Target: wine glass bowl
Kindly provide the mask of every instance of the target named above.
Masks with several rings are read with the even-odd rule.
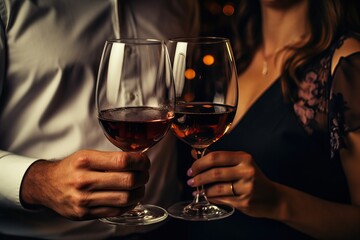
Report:
[[[106,41],[99,67],[96,90],[96,102],[99,123],[107,139],[114,145],[123,151],[128,152],[144,153],[162,139],[168,131],[174,115],[175,93],[172,69],[166,46],[163,41],[151,39],[116,39]],[[143,205],[139,203],[134,209],[120,216],[99,219],[104,222],[121,225],[146,225],[163,221],[168,215],[167,211],[161,207],[147,204]]]
[[[99,114],[99,118],[100,124],[106,136],[110,142],[122,150],[128,152],[144,152],[154,145],[163,138],[169,128],[169,125],[173,117],[167,110],[159,109],[152,107],[142,107],[129,107],[112,109],[102,110]]]
[[[171,127],[172,131],[179,139],[195,149],[197,158],[202,157],[209,146],[218,140],[229,130],[236,113],[238,100],[237,73],[231,46],[229,40],[225,38],[213,37],[202,37],[198,38],[178,38],[167,41],[167,45],[170,57],[173,67],[176,95],[175,114]],[[203,186],[197,188],[196,195],[192,201],[176,203],[167,210],[172,217],[193,221],[205,221],[221,219],[230,216],[234,211],[234,207],[223,205],[215,205],[209,202],[206,196],[205,191]]]

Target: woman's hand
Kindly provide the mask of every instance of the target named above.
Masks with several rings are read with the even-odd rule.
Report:
[[[75,220],[83,220],[104,217],[111,217],[120,215],[135,206],[144,195],[145,189],[145,184],[148,180],[149,176],[148,170],[150,166],[150,160],[144,155],[121,152],[105,152],[86,150],[82,150],[77,152],[66,158],[60,161],[37,161],[29,168],[23,180],[21,188],[21,199],[23,204],[29,206],[39,205],[47,207],[55,211],[64,217]]]
[[[252,156],[244,152],[218,152],[209,153],[203,157],[195,161],[188,171],[188,176],[193,177],[188,180],[188,185],[194,187],[202,185],[206,185],[206,194],[211,202],[230,205],[246,214],[256,217],[270,217],[274,214],[278,214],[277,211],[279,207],[279,194],[277,190],[277,184],[266,178],[256,165]]]

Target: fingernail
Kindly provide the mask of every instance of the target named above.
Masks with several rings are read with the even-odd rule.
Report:
[[[193,186],[194,184],[194,179],[192,178],[188,180],[187,183],[189,186]]]
[[[192,176],[193,171],[192,170],[191,168],[187,170],[187,174],[188,176]]]

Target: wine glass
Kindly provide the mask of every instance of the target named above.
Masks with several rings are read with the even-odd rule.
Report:
[[[202,37],[198,38],[178,38],[167,41],[167,45],[173,68],[176,94],[175,115],[171,128],[173,133],[181,140],[192,147],[196,151],[197,159],[204,156],[207,148],[223,136],[229,129],[236,113],[238,98],[237,73],[231,46],[229,40],[225,38],[213,37]],[[195,221],[205,221],[221,219],[229,216],[234,212],[234,208],[224,205],[215,205],[209,202],[205,194],[204,185],[197,188],[196,195],[192,201],[188,202],[179,202],[167,209],[170,216],[186,220]]]
[[[148,39],[116,39],[106,41],[99,68],[96,91],[96,101],[99,122],[106,137],[115,146],[126,152],[143,153],[161,140],[169,130],[174,115],[175,93],[172,70],[166,46],[163,41]],[[121,225],[146,225],[156,223],[165,219],[168,215],[167,211],[159,206],[149,205],[143,205],[139,204],[133,209],[120,216],[99,219],[104,222]]]

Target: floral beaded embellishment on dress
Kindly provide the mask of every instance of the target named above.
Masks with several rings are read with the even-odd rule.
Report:
[[[299,118],[305,129],[309,134],[312,134],[314,130],[314,124],[315,118],[318,112],[323,112],[325,108],[323,102],[321,98],[324,92],[324,85],[320,82],[318,78],[318,74],[312,71],[307,73],[305,79],[301,82],[300,87],[298,94],[299,99],[294,105],[294,110],[296,114]]]
[[[348,129],[348,128],[345,123],[344,118],[345,120],[344,114],[347,109],[348,111],[348,107],[346,107],[346,102],[345,102],[342,94],[332,94],[331,99],[331,110],[329,115],[330,121],[330,130],[331,158],[335,157],[335,152],[340,149],[344,147],[346,147],[343,137]]]
[[[331,65],[332,57],[336,49],[340,47],[344,42],[347,36],[342,36],[324,53],[320,59],[312,61],[312,62],[308,67],[299,85],[299,89],[297,95],[297,101],[293,104],[294,113],[298,116],[299,120],[308,134],[312,135],[316,133],[325,134],[330,137],[329,143],[330,149],[329,148],[331,160],[334,158],[339,149],[346,147],[344,140],[344,136],[349,129],[345,121],[345,114],[349,109],[342,93],[333,93],[332,90],[333,79],[331,75]]]
[[[328,100],[324,97],[327,96],[327,86],[330,75],[330,65],[331,55],[327,54],[315,65],[309,66],[299,86],[298,94],[297,95],[298,99],[293,106],[295,113],[298,117],[304,128],[308,134],[312,134],[318,130],[324,131],[327,126],[327,114],[326,116],[328,105],[327,107]]]

